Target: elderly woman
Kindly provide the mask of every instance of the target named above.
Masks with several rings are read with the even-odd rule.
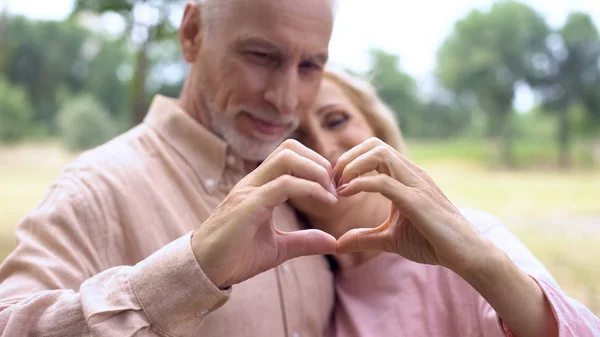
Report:
[[[486,213],[474,210],[458,210],[423,170],[407,159],[402,136],[390,110],[380,101],[371,87],[345,75],[327,72],[313,110],[304,117],[296,138],[332,162],[340,199],[334,208],[306,199],[292,201],[310,226],[326,231],[338,238],[339,252],[344,254],[333,257],[338,269],[336,279],[337,304],[332,323],[331,336],[565,336],[600,336],[600,321],[582,305],[567,297],[544,267],[497,219]]]

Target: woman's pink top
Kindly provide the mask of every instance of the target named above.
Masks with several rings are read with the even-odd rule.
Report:
[[[433,336],[455,337],[474,336],[492,337],[513,336],[508,328],[504,326],[492,308],[467,282],[451,271],[442,267],[417,264],[394,254],[383,253],[357,267],[341,271],[336,278],[337,305],[329,335],[338,337],[359,336]],[[567,296],[544,267],[521,242],[506,229],[497,219],[486,213],[473,210],[463,210],[464,214],[481,233],[506,252],[516,264],[538,282],[550,302],[559,326],[559,337],[577,337],[600,336],[600,320],[585,307]]]

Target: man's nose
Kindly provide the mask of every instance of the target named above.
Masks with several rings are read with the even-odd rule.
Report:
[[[296,114],[299,102],[299,90],[298,83],[299,81],[296,69],[287,69],[276,72],[270,82],[269,86],[265,92],[264,99],[272,105],[282,114]]]

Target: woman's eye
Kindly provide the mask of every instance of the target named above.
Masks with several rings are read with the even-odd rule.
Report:
[[[325,122],[325,124],[327,128],[336,129],[341,127],[344,126],[349,119],[349,115],[348,117],[347,115],[342,113],[339,113],[329,117]]]

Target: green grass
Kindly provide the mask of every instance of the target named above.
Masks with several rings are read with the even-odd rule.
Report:
[[[499,217],[544,264],[569,295],[588,306],[595,314],[600,315],[600,225],[600,170],[592,167],[590,154],[586,144],[582,142],[575,145],[576,170],[565,172],[552,169],[556,161],[556,150],[552,147],[544,146],[542,142],[516,143],[515,154],[521,169],[509,171],[490,168],[487,164],[486,144],[461,140],[444,142],[409,142],[410,158],[424,168],[453,202],[460,207],[469,207],[488,211]]]
[[[426,163],[422,165],[434,178],[437,183],[452,199],[457,204],[488,210],[502,217],[521,217],[525,220],[534,218],[547,217],[558,218],[566,216],[571,217],[593,217],[600,216],[600,171],[590,171],[566,173],[547,171],[503,171],[491,170],[474,165],[450,163]]]
[[[432,141],[408,140],[409,154],[412,159],[421,163],[430,161],[437,162],[441,161],[467,163],[496,167],[499,148],[486,141],[476,141],[468,139],[456,139],[454,140],[436,140]],[[556,166],[558,156],[558,152],[554,139],[548,140],[540,139],[538,140],[518,140],[514,142],[513,150],[516,167],[522,169],[529,169],[552,168]],[[574,167],[581,169],[587,169],[594,165],[591,153],[591,145],[589,141],[575,139],[572,152]]]
[[[563,288],[569,295],[587,306],[591,311],[600,317],[600,262],[598,258],[600,251],[600,235],[598,231],[600,222],[596,222],[596,232],[578,231],[566,229],[549,233],[535,228],[517,228],[512,230],[525,244],[545,265]]]
[[[534,253],[545,264],[568,294],[585,304],[596,313],[600,314],[600,258],[600,170],[587,169],[570,172],[550,171],[546,165],[544,170],[529,170],[507,171],[491,169],[485,165],[486,153],[485,143],[462,141],[409,143],[411,159],[426,169],[442,189],[457,206],[482,209],[497,215]],[[0,147],[0,262],[14,247],[14,229],[19,220],[38,203],[47,189],[65,165],[76,156],[63,151],[55,143],[45,145],[34,144],[15,147]],[[537,144],[520,144],[518,150],[519,156],[533,156],[537,154],[550,159],[554,152]]]
[[[600,179],[600,170],[575,173],[525,171],[521,172],[493,171],[473,164],[466,164],[430,161],[422,165],[457,207],[469,207],[488,211],[499,217],[548,268],[568,294],[586,305],[596,314],[600,316],[600,259]]]

